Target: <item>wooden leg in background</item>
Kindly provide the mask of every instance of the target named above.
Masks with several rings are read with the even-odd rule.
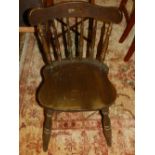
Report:
[[[135,38],[134,38],[130,47],[125,57],[124,58],[125,63],[126,62],[130,59],[133,54],[135,50]]]
[[[125,40],[131,30],[134,25],[135,21],[135,14],[134,9],[133,11],[130,18],[129,22],[128,22],[126,27],[119,41],[121,43]]]
[[[52,115],[51,117],[52,113],[50,110],[45,109],[44,111],[45,113],[45,117],[43,129],[43,150],[46,151],[47,151],[49,142],[50,141],[51,131],[51,127],[52,123],[51,119]]]
[[[109,107],[105,108],[100,111],[102,116],[102,122],[103,128],[103,132],[105,136],[106,141],[108,146],[111,146],[112,142],[112,138],[111,125],[110,119],[108,115],[109,113]]]

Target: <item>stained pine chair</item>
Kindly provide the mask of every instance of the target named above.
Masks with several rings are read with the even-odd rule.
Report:
[[[50,138],[51,128],[51,119],[53,111],[73,112],[84,111],[94,111],[99,110],[102,116],[103,131],[108,145],[111,146],[111,126],[109,116],[108,117],[109,107],[114,103],[116,96],[116,91],[114,87],[108,79],[108,67],[103,62],[107,50],[109,38],[112,27],[112,23],[119,23],[122,18],[120,11],[114,7],[103,7],[84,2],[80,2],[65,2],[46,8],[33,8],[29,14],[29,21],[31,25],[36,26],[38,35],[46,58],[46,63],[42,70],[43,79],[37,91],[37,97],[40,104],[44,109],[45,114],[45,118],[43,130],[43,150],[47,151]],[[99,29],[100,37],[96,44],[96,34]],[[55,24],[60,22],[61,28],[61,32],[59,32],[59,26]],[[75,39],[73,39],[73,32],[75,35]],[[60,43],[60,39],[64,40]]]

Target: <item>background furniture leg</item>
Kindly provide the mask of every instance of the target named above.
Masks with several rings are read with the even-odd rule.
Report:
[[[49,110],[45,109],[44,111],[45,113],[45,117],[43,131],[43,150],[46,151],[47,151],[49,142],[50,141],[51,131],[51,127],[52,123],[51,118],[52,112]]]
[[[127,61],[128,61],[134,52],[135,50],[135,38],[134,38],[130,47],[125,57],[124,58],[125,63]]]
[[[102,122],[103,128],[103,132],[105,136],[106,142],[107,140],[107,145],[110,146],[111,146],[112,142],[112,138],[111,125],[110,119],[108,115],[109,113],[109,107],[105,108],[100,111],[102,116]]]
[[[128,21],[127,26],[122,35],[119,41],[121,43],[125,40],[133,26],[135,22],[135,11],[133,11],[130,18],[129,23]]]

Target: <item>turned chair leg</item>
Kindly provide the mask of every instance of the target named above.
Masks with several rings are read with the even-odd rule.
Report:
[[[108,115],[109,113],[109,107],[105,108],[101,110],[100,110],[102,117],[103,132],[105,136],[106,142],[107,140],[107,145],[110,146],[111,146],[112,142],[112,138],[111,125],[110,119]]]
[[[52,121],[51,123],[52,112],[49,110],[45,109],[44,111],[45,115],[45,118],[43,128],[43,150],[46,152],[48,148],[49,140],[50,142],[51,131],[51,127]]]

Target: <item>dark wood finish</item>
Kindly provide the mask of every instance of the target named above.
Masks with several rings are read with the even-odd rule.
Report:
[[[89,22],[88,25],[89,23],[88,32],[88,37],[89,41],[87,43],[87,51],[86,56],[89,57],[90,57],[90,49],[92,41],[93,25],[94,19],[93,18],[89,18]]]
[[[102,50],[104,45],[103,43],[104,39],[103,40],[105,33],[105,23],[104,21],[101,29],[101,34],[100,38],[97,49],[97,57],[96,55],[97,59],[101,60],[102,51],[104,50]]]
[[[97,20],[93,20],[93,21],[92,25],[93,23],[92,29],[92,33],[91,38],[92,36],[91,41],[91,43],[89,47],[89,57],[92,58],[93,58],[94,54],[94,49],[96,36],[97,24]]]
[[[85,39],[86,40],[88,45],[87,49],[88,49],[87,55],[91,58],[95,57],[94,56],[94,50],[96,33],[97,25],[97,20],[92,18],[93,16],[93,12],[92,14],[91,10],[96,11],[100,8],[104,13],[105,11],[107,15],[100,15],[100,17],[102,16],[107,18],[108,17],[109,17],[115,21],[122,17],[118,9],[117,8],[105,7],[101,7],[94,5],[88,5],[88,3],[82,2],[69,2],[67,3],[66,3],[57,4],[55,9],[55,6],[54,6],[47,8],[37,9],[33,9],[30,13],[30,20],[34,18],[34,15],[37,19],[42,18],[47,18],[48,16],[49,15],[45,16],[45,14],[47,10],[45,9],[50,9],[50,13],[55,11],[57,7],[58,8],[65,7],[63,10],[70,8],[69,10],[71,9],[76,10],[78,5],[78,7],[83,6],[83,8],[86,4],[86,8],[90,11],[86,11],[87,16],[82,18],[84,20],[77,22],[71,26],[69,23],[69,17],[65,17],[65,15],[63,16],[67,19],[65,23],[62,19],[64,18],[56,18],[60,15],[59,14],[55,15],[55,19],[61,23],[67,28],[62,27],[64,32],[58,34],[54,23],[54,18],[52,18],[52,20],[46,22],[46,24],[48,24],[47,22],[51,22],[52,26],[53,32],[52,31],[54,37],[48,36],[48,40],[50,40],[53,42],[52,46],[53,44],[54,53],[56,53],[55,58],[57,60],[61,61],[61,56],[59,38],[62,34],[63,33],[63,39],[67,46],[65,44],[66,57],[74,58],[73,57],[73,45],[71,37],[71,30],[77,34],[78,35],[80,35],[80,38],[77,37],[78,41],[80,39],[78,51],[79,55],[83,53],[83,39]],[[98,53],[97,56],[101,62],[105,57],[105,55],[107,50],[111,28],[108,27],[104,41],[103,40],[103,36],[101,33],[100,44],[102,40],[103,42],[101,46],[101,50],[97,50]],[[80,24],[82,25],[82,21],[88,20],[86,19],[90,19],[89,22],[88,39],[87,37],[82,35],[83,34],[79,32],[74,28]],[[76,17],[76,14],[79,14],[78,11],[73,15],[71,10],[71,17],[74,16]],[[113,13],[117,13],[116,18],[114,18]],[[37,16],[35,16],[35,12],[37,12]],[[64,33],[68,33],[66,37]],[[84,16],[85,12],[82,12]],[[103,18],[103,22],[105,22],[104,20]]]
[[[48,21],[53,19],[53,18],[72,17],[91,17],[96,19],[97,20],[102,20],[106,22],[111,22],[118,23],[121,21],[122,17],[122,15],[120,11],[115,7],[103,7],[96,5],[91,4],[84,2],[65,2],[67,3],[62,3],[52,6],[54,7],[42,8],[37,8],[32,10],[29,15],[29,21],[31,25],[35,25],[45,23]]]
[[[69,60],[64,60],[60,63],[56,62],[51,65],[53,66],[48,66],[44,68],[43,73],[45,81],[41,86],[39,91],[38,98],[42,106],[49,108],[53,110],[70,111],[77,111],[94,110],[98,110],[103,108],[112,104],[116,97],[116,90],[110,82],[107,77],[107,67],[96,60],[93,61],[89,59],[77,60],[75,59],[71,61]]]
[[[77,111],[100,110],[103,116],[103,129],[108,145],[111,146],[110,121],[108,114],[108,107],[113,104],[116,98],[116,90],[108,78],[108,67],[102,62],[105,57],[106,51],[107,51],[110,34],[112,27],[112,23],[117,23],[121,20],[122,16],[119,10],[113,7],[102,7],[84,2],[66,2],[46,8],[34,9],[29,14],[30,23],[37,26],[41,43],[42,41],[43,51],[47,58],[47,64],[42,69],[42,78],[43,80],[38,89],[37,94],[38,103],[45,109],[45,119],[43,135],[43,148],[45,152],[47,150],[50,137],[51,123],[51,111]],[[98,28],[99,22],[103,22],[100,38],[97,47],[97,60],[95,59],[96,41],[96,33]],[[61,54],[61,50],[59,40],[62,37],[65,55],[65,59],[62,59]],[[84,50],[84,43],[88,43],[86,58],[83,58]],[[50,55],[50,43],[52,44],[54,54],[54,61]],[[62,31],[59,34],[55,22],[61,24]],[[88,25],[88,36],[84,35],[86,22]],[[75,33],[75,39],[72,38],[72,33]],[[73,50],[75,44],[75,53]],[[71,20],[74,16],[75,20]],[[94,4],[93,0],[90,2]]]
[[[81,20],[77,22],[71,26],[70,25],[70,30],[75,33],[77,33],[75,34],[79,36],[81,34],[77,31],[76,27],[82,23],[82,20]],[[58,19],[57,17],[57,22],[58,20],[61,24],[62,22],[63,27],[68,25],[62,20],[64,19]],[[65,30],[61,33],[58,34],[58,37],[60,37],[66,33],[67,32],[69,31],[67,29]],[[87,37],[85,36],[83,36],[83,39],[87,41],[89,41]],[[83,21],[85,21],[89,18],[84,18]]]
[[[43,7],[48,7],[53,5],[54,4],[54,0],[41,0],[42,2]]]
[[[105,107],[107,108],[104,108],[100,111],[102,115],[102,122],[104,134],[108,145],[109,146],[113,145],[112,144],[112,135],[111,126],[111,122],[109,116],[109,107]]]
[[[89,3],[94,4],[95,4],[95,0],[88,0]]]
[[[101,61],[105,59],[106,54],[109,42],[109,38],[111,33],[112,28],[112,24],[110,24],[112,23],[108,24],[108,29],[107,27],[106,35],[103,46],[101,52],[99,61],[100,59]]]
[[[28,22],[29,24],[28,19],[27,17],[29,17],[27,15],[29,10],[35,7],[41,7],[42,5],[41,0],[19,0],[19,26],[28,26],[29,25]]]
[[[54,39],[55,43],[55,46],[58,60],[61,61],[61,56],[60,43],[58,39],[57,29],[56,28],[54,20],[53,20],[49,23],[51,23],[53,30],[53,32],[55,40]],[[52,37],[52,39],[53,39],[53,38]]]
[[[80,35],[79,48],[79,57],[82,58],[83,54],[83,49],[84,39],[83,35],[84,31],[84,19],[82,18],[80,29]]]
[[[105,59],[106,53],[108,48],[110,33],[111,35],[112,26],[111,22],[109,25],[108,23],[108,27],[106,31],[106,35],[105,32],[105,24],[103,21],[103,25],[101,29],[101,33],[100,40],[98,44],[97,52],[97,56],[96,56],[99,61],[104,61]],[[103,40],[104,34],[105,36],[105,40]]]
[[[46,60],[48,64],[51,64],[52,60],[52,58],[50,52],[50,46],[49,35],[47,33],[48,30],[46,29],[49,28],[44,25],[38,25],[37,30],[38,33],[37,33],[40,40],[41,41],[43,50],[45,54]]]
[[[52,121],[51,116],[52,118],[52,114],[51,110],[47,109],[44,110],[45,117],[43,131],[43,150],[46,151],[47,151],[49,142],[50,141],[51,131]]]
[[[68,48],[69,58],[73,58],[72,42],[71,33],[70,29],[69,18],[66,18],[67,24],[67,36]]]
[[[54,1],[55,0],[19,0],[19,21],[20,31],[23,32],[34,32],[31,27],[29,30],[29,26],[30,27],[28,20],[28,14],[30,10],[31,9],[37,7],[48,7],[53,5]]]

